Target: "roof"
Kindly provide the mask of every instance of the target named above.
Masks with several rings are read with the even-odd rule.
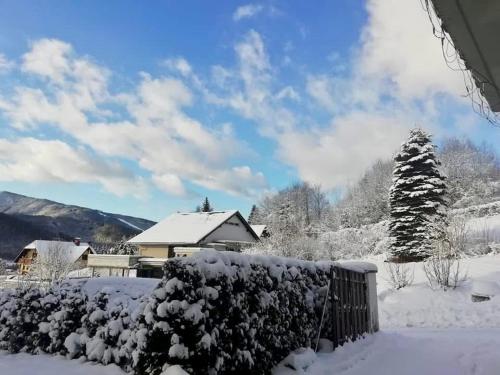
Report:
[[[500,113],[500,50],[498,46],[498,36],[500,32],[500,2],[496,0],[466,1],[432,0],[435,9],[442,22],[442,28],[450,34],[454,45],[458,50],[467,67],[471,72],[478,88],[488,102],[492,111]]]
[[[37,253],[41,255],[48,252],[51,249],[57,248],[61,248],[67,250],[69,254],[71,263],[77,261],[86,250],[90,249],[92,253],[96,253],[89,243],[82,242],[78,245],[71,241],[59,241],[39,240],[35,240],[26,246],[16,258],[15,261],[19,259],[25,250],[36,249]]]
[[[235,210],[230,211],[197,212],[183,213],[176,213],[169,216],[155,225],[128,241],[129,243],[140,244],[170,244],[174,245],[179,244],[197,244],[236,214],[254,237],[258,239],[257,235],[239,212]]]
[[[267,225],[251,225],[251,227],[254,231],[259,237],[260,238],[265,230],[266,230]]]

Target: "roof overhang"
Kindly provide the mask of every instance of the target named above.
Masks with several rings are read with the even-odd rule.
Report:
[[[449,34],[455,47],[464,61],[467,68],[471,73],[477,87],[488,103],[492,112],[500,112],[500,47],[499,43],[500,33],[500,0],[431,0],[435,10],[442,23],[442,29]]]

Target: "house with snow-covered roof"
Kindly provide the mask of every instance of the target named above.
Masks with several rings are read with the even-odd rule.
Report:
[[[176,213],[169,216],[127,242],[138,245],[140,255],[161,258],[167,258],[186,255],[201,248],[213,248],[219,250],[239,251],[244,246],[250,245],[258,241],[259,237],[237,210],[227,211],[199,212]]]
[[[259,236],[238,211],[193,212],[175,213],[129,240],[128,243],[138,246],[138,255],[90,255],[88,265],[92,270],[92,275],[97,276],[152,277],[160,279],[163,275],[162,266],[168,258],[189,256],[205,249],[213,249],[223,251],[240,251],[243,247],[251,245],[259,241]]]
[[[81,242],[78,238],[72,241],[60,241],[36,240],[25,246],[15,259],[15,261],[18,265],[20,274],[25,274],[29,272],[32,264],[38,256],[48,254],[52,251],[62,252],[67,255],[67,262],[74,264],[75,268],[85,268],[87,265],[87,259],[90,254],[95,254],[94,250],[89,243]]]

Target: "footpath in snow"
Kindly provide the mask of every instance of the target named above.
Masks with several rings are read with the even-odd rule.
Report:
[[[337,349],[332,353],[318,353],[316,359],[313,364],[303,371],[297,371],[282,367],[276,368],[273,375],[389,375],[495,375],[500,374],[500,329],[442,329],[410,328],[412,329],[385,330],[353,343],[349,343]]]

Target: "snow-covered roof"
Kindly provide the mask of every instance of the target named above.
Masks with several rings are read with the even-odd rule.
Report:
[[[259,238],[261,237],[263,233],[266,228],[266,225],[251,225],[251,227],[254,231],[259,237]]]
[[[235,215],[239,215],[244,224],[248,225],[246,222],[235,209],[230,211],[176,213],[169,216],[155,225],[129,240],[128,243],[141,244],[197,244],[225,222]]]
[[[37,254],[43,255],[44,253],[48,253],[50,249],[63,249],[68,252],[70,261],[75,262],[82,256],[84,252],[89,248],[92,253],[96,253],[95,252],[89,243],[82,242],[78,245],[72,241],[59,241],[39,240],[35,240],[26,246],[16,259],[16,262],[25,250],[35,249],[37,252]]]

